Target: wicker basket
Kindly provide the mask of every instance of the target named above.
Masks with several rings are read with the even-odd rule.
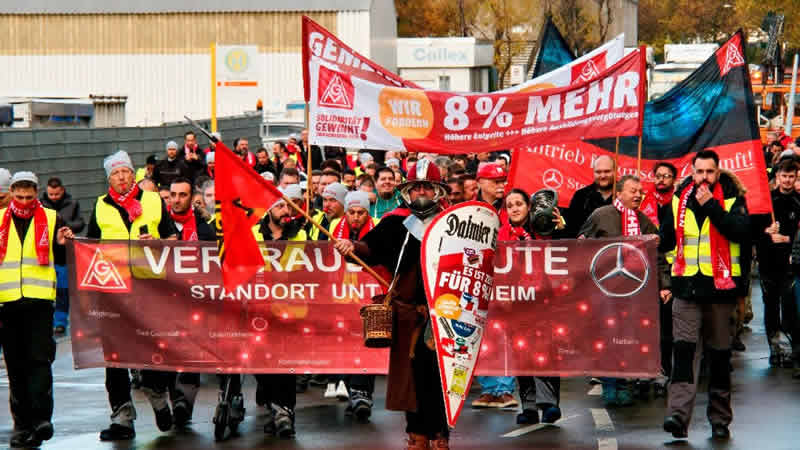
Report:
[[[373,298],[373,304],[367,305],[361,308],[360,313],[363,324],[363,333],[364,345],[369,348],[383,348],[390,347],[392,340],[393,314],[390,297],[381,295]]]

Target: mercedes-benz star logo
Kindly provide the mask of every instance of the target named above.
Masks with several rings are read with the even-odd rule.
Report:
[[[646,257],[642,251],[636,247],[630,244],[618,242],[609,244],[600,249],[594,256],[591,262],[590,269],[590,273],[593,280],[600,290],[606,295],[610,297],[628,297],[636,294],[646,286],[649,274],[650,267]],[[604,283],[608,280],[612,279],[622,277],[637,283],[637,285],[634,289],[622,292],[614,292],[605,287]],[[598,271],[597,263],[600,257],[610,251],[616,251],[615,265],[611,270],[604,274],[598,276],[597,269]],[[625,258],[625,249],[629,250],[638,257],[644,268],[644,273],[640,276],[630,271],[626,265],[626,259],[630,261],[631,257]]]
[[[552,168],[545,171],[542,178],[543,184],[547,187],[551,189],[557,190],[562,186],[563,182],[563,175],[556,169]]]

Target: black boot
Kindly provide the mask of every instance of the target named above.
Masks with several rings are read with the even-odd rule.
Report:
[[[135,437],[135,431],[133,427],[127,427],[116,423],[112,423],[109,428],[101,431],[100,436],[100,441],[111,441],[130,440]]]
[[[681,419],[676,415],[671,415],[664,420],[663,429],[667,432],[671,433],[673,437],[678,438],[688,438],[688,432],[686,427],[683,423]]]

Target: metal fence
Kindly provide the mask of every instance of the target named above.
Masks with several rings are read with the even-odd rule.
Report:
[[[165,145],[172,139],[182,146],[184,133],[194,129],[187,124],[166,124],[161,126],[75,129],[70,128],[48,129],[3,129],[0,133],[0,166],[14,172],[22,170],[34,171],[39,178],[43,188],[49,177],[59,177],[65,185],[67,192],[80,202],[81,212],[87,223],[98,196],[106,192],[108,186],[102,162],[105,157],[119,149],[127,151],[137,168],[143,167],[148,155],[155,154],[160,159],[165,157]],[[218,120],[218,130],[222,133],[223,141],[231,147],[235,137],[246,137],[250,142],[251,152],[260,146],[259,128],[261,123],[261,114],[223,118]],[[198,143],[203,148],[208,147],[208,140],[198,132]],[[199,122],[209,129],[209,120]]]

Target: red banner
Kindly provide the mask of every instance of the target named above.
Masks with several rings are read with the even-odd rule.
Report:
[[[541,188],[550,188],[559,191],[559,206],[566,208],[575,192],[593,182],[592,162],[602,154],[618,159],[618,176],[626,174],[636,175],[650,184],[654,181],[653,167],[660,160],[650,159],[641,159],[641,169],[637,171],[637,158],[624,155],[617,155],[604,149],[582,141],[564,144],[528,146],[515,150],[509,176],[509,190],[513,187],[523,189],[532,194]],[[747,188],[746,198],[749,212],[753,214],[769,213],[771,209],[771,202],[765,202],[764,198],[770,198],[760,141],[748,141],[739,143],[707,148],[718,153],[720,160],[720,168],[730,171],[738,177]],[[692,159],[695,153],[687,153],[681,157],[663,160],[675,165],[678,170],[677,182],[692,174]],[[528,170],[533,166],[537,170]]]
[[[481,152],[519,147],[535,142],[561,142],[568,140],[640,135],[645,101],[645,60],[643,51],[636,50],[594,78],[567,86],[526,93],[520,92],[503,92],[487,94],[460,94],[449,92],[390,87],[372,82],[317,61],[310,62],[310,141],[315,144],[350,147],[449,153]]]
[[[310,102],[309,67],[309,63],[312,58],[318,58],[336,66],[340,71],[353,74],[376,83],[401,87],[420,88],[415,83],[403,79],[371,60],[365,57],[344,43],[326,29],[308,17],[303,15],[302,22],[302,49],[304,89],[305,102]]]
[[[122,242],[78,240],[69,246],[70,287],[73,355],[76,368],[115,367],[203,372],[280,373],[387,373],[387,351],[363,348],[359,308],[381,291],[380,285],[358,268],[345,262],[328,242],[276,242],[263,249],[266,267],[249,282],[230,292],[223,288],[216,246],[212,243],[161,241]],[[622,240],[583,240],[504,242],[498,243],[493,297],[477,370],[478,375],[581,375],[641,377],[655,376],[659,368],[658,297],[656,271],[656,241],[645,237]]]

